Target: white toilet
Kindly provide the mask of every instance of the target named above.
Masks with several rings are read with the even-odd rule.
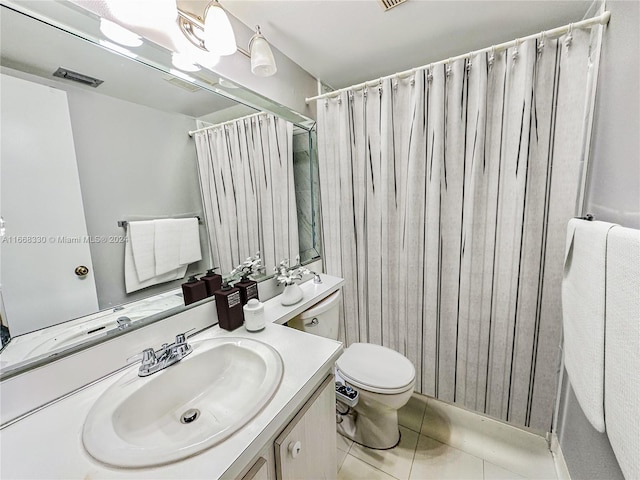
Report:
[[[346,349],[336,363],[336,374],[337,380],[343,379],[346,384],[359,392],[359,400],[353,411],[341,416],[341,421],[338,425],[339,433],[367,447],[378,449],[388,449],[398,445],[400,438],[397,414],[398,409],[405,405],[412,395],[415,382],[415,369],[412,363],[403,355],[388,348],[368,343],[354,343]],[[340,290],[339,290],[288,322],[289,326],[314,334],[338,340]]]

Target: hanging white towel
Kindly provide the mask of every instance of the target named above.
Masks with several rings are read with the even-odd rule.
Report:
[[[132,249],[132,259],[137,275],[138,280],[142,282],[156,276],[154,251],[155,231],[155,226],[154,221],[132,221],[128,223],[127,231],[128,243]],[[125,256],[125,264],[126,262],[126,254]]]
[[[155,275],[161,275],[175,270],[181,265],[180,258],[182,232],[184,220],[180,219],[160,219],[154,221],[155,229],[155,239],[154,243],[155,251]]]
[[[187,269],[187,265],[182,266],[175,270],[159,276],[154,276],[149,279],[143,280],[139,279],[135,264],[131,239],[131,230],[127,228],[127,241],[125,245],[125,259],[124,263],[125,283],[125,291],[129,293],[154,285],[183,278],[185,277]]]
[[[610,223],[572,219],[568,224],[562,292],[562,302],[564,337],[564,352],[565,366],[578,401],[587,418],[596,430],[603,433],[605,429],[604,414],[604,328],[606,245],[607,233],[614,225]]]
[[[202,259],[200,240],[200,236],[199,223],[197,218],[193,217],[193,218],[182,219],[178,220],[182,234],[181,237],[179,259],[179,264],[184,265],[199,261]]]
[[[606,429],[612,447],[625,478],[632,479],[640,479],[640,231],[616,226],[610,230],[607,243],[606,306],[605,375],[605,407]]]

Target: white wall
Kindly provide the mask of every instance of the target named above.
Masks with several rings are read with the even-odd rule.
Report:
[[[592,147],[590,176],[585,211],[594,214],[597,220],[618,223],[626,227],[640,228],[640,32],[640,2],[615,0],[606,3],[612,15],[604,36]],[[606,435],[599,433],[592,428],[577,402],[565,373],[565,380],[561,390],[561,401],[557,431],[563,454],[573,479],[599,478],[614,480],[623,477]]]

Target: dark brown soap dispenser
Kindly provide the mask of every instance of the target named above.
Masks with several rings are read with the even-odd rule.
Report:
[[[231,287],[226,281],[222,286],[222,288],[214,293],[216,308],[218,316],[218,320],[220,328],[231,331],[242,326],[244,321],[243,308],[240,296],[240,290],[235,287]]]
[[[257,282],[252,280],[247,276],[243,276],[240,281],[235,283],[234,286],[240,290],[240,296],[242,304],[243,305],[247,304],[248,301],[253,298],[259,300]]]
[[[196,302],[206,298],[207,296],[207,291],[205,282],[201,280],[198,280],[196,276],[192,274],[186,283],[182,284],[183,295],[185,306]]]
[[[201,277],[201,280],[205,282],[207,293],[207,297],[213,296],[216,291],[221,289],[222,285],[222,276],[213,272],[217,267],[208,270],[205,276]]]

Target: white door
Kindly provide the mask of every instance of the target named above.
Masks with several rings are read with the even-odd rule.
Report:
[[[11,335],[15,336],[98,311],[98,304],[77,167],[70,117],[66,93],[60,90],[2,74],[0,79],[1,107],[0,171],[2,216],[6,225],[6,235],[1,242],[1,282],[7,318]],[[85,276],[79,276],[74,272],[77,266],[86,266],[90,272]]]

